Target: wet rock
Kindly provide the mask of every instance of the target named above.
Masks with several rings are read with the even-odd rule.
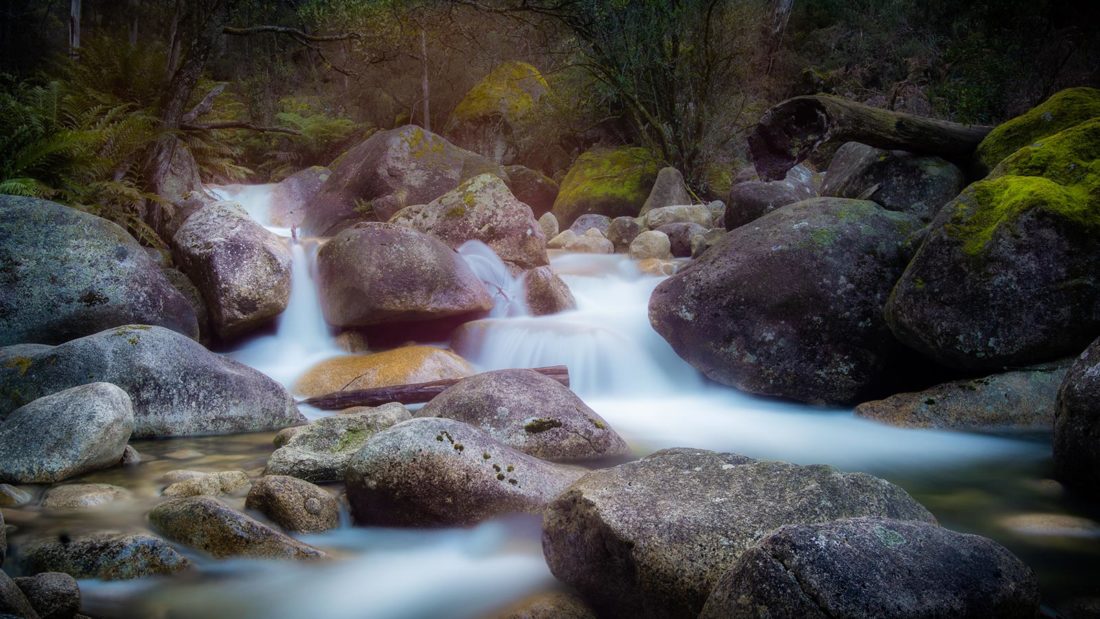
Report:
[[[357,221],[372,220],[386,221],[405,206],[428,203],[458,186],[462,181],[484,173],[492,173],[503,179],[509,178],[504,169],[489,159],[457,147],[441,137],[416,126],[407,125],[392,130],[376,132],[363,142],[343,154],[332,166],[332,172],[309,205],[302,226],[308,233],[319,236],[331,236]]]
[[[629,253],[630,257],[636,260],[653,259],[663,260],[671,258],[671,242],[667,234],[661,231],[649,230],[639,234],[630,244]]]
[[[1067,485],[1087,494],[1100,494],[1100,416],[1100,338],[1089,346],[1071,366],[1063,381],[1058,394],[1053,441],[1053,453],[1056,476]]]
[[[0,349],[0,415],[33,399],[92,381],[102,381],[117,385],[128,393],[133,404],[134,438],[141,438],[228,434],[277,430],[303,421],[292,398],[278,383],[257,371],[212,352],[190,339],[161,327],[129,325],[71,341],[55,347],[28,348],[19,346]]]
[[[629,452],[627,445],[608,425],[605,421],[569,389],[551,378],[531,370],[514,369],[485,372],[462,380],[445,390],[417,412],[417,417],[442,417],[470,424],[488,433],[492,439],[514,449],[542,459],[563,461],[586,460],[625,455]]]
[[[791,169],[784,180],[768,182],[755,180],[735,184],[731,189],[725,212],[725,229],[732,230],[748,223],[784,206],[812,198],[817,194],[812,183],[812,172],[802,164]]]
[[[664,207],[652,210],[645,215],[644,220],[647,227],[654,230],[666,225],[678,223],[692,223],[709,228],[712,220],[711,210],[705,205],[698,204],[694,205],[690,204],[684,204]]]
[[[319,559],[327,556],[324,552],[302,543],[226,506],[216,499],[208,497],[188,497],[169,500],[155,507],[148,516],[153,527],[170,540],[199,550],[215,558],[242,557],[266,559]]]
[[[582,235],[578,235],[571,230],[566,230],[555,237],[548,242],[548,247],[552,249],[562,249],[569,252],[581,253],[610,254],[614,252],[614,245],[597,229],[589,229]]]
[[[562,591],[549,591],[532,595],[492,615],[492,619],[596,619],[596,615],[583,601],[573,594]]]
[[[948,382],[917,392],[896,394],[884,399],[862,403],[855,408],[856,415],[897,426],[986,431],[1021,431],[1048,432],[1053,427],[1058,390],[1068,369],[1067,363],[996,374],[975,379]]]
[[[240,205],[232,202],[217,202],[197,211],[184,222],[172,239],[174,259],[202,293],[213,329],[220,339],[227,340],[247,332],[267,322],[285,310],[289,300],[291,275],[289,250],[284,241],[254,221]]]
[[[42,501],[42,507],[53,510],[76,510],[96,507],[119,501],[125,501],[133,498],[133,494],[128,490],[115,485],[98,483],[90,484],[72,484],[56,486],[47,491]]]
[[[248,475],[243,471],[237,470],[211,473],[203,473],[195,471],[174,471],[166,476],[171,483],[163,490],[162,494],[167,497],[220,496],[234,493],[249,485],[250,481]]]
[[[695,617],[718,580],[763,533],[785,524],[804,524],[863,516],[932,521],[933,517],[898,486],[863,473],[844,474],[824,466],[801,466],[779,462],[756,461],[739,455],[689,449],[663,450],[639,461],[588,473],[553,501],[544,514],[543,550],[551,570],[558,579],[576,588],[598,612],[616,616],[649,617]]]
[[[374,354],[337,357],[320,362],[308,369],[293,387],[296,392],[307,397],[323,395],[340,391],[368,389],[378,387],[462,378],[476,373],[474,367],[464,359],[447,350],[429,346],[408,346]]]
[[[850,142],[843,145],[835,154],[825,175],[820,195],[874,201],[887,209],[911,214],[926,222],[930,221],[942,207],[960,193],[966,184],[965,175],[958,167],[938,157],[916,155],[902,151],[887,151],[855,142]]]
[[[129,467],[140,465],[142,461],[142,457],[140,453],[130,445],[127,445],[123,452],[120,462],[120,466]]]
[[[540,218],[551,210],[558,193],[558,183],[540,172],[520,165],[512,165],[505,168],[509,178],[508,186],[515,197],[530,207],[534,215]],[[550,234],[545,238],[551,238]]]
[[[761,616],[821,618],[850,617],[909,618],[913,617],[1030,618],[1039,616],[1039,585],[1028,567],[1004,547],[984,537],[956,533],[929,523],[869,518],[858,518],[827,523],[790,525],[779,528],[751,546],[718,582],[700,617],[706,619]]]
[[[553,213],[548,212],[541,215],[538,220],[539,226],[547,242],[557,236],[559,233],[560,228],[557,219]]]
[[[306,210],[319,191],[321,187],[331,174],[331,170],[321,166],[312,166],[301,170],[283,179],[272,189],[269,216],[273,225],[288,228],[302,225]]]
[[[39,398],[15,410],[0,423],[0,481],[19,483],[53,483],[87,472],[117,465],[134,428],[134,414],[129,396],[117,386],[106,383],[91,383]]]
[[[673,223],[661,226],[658,231],[664,233],[669,238],[671,255],[675,257],[692,257],[694,248],[706,242],[703,238],[709,230],[701,225],[694,223]]]
[[[609,226],[607,234],[608,239],[613,243],[616,252],[625,252],[629,250],[630,243],[641,233],[645,230],[638,218],[626,216],[614,218]]]
[[[455,420],[439,418],[418,418],[397,425],[374,436],[349,462],[346,475],[347,493],[354,519],[364,525],[399,526],[464,525],[512,512],[537,512],[581,474],[575,469],[547,462],[514,450],[496,441],[484,431]]]
[[[15,583],[23,593],[41,619],[72,619],[80,611],[81,595],[78,584],[74,578],[68,574],[53,572],[48,572],[29,577],[16,578]]]
[[[160,268],[127,232],[112,222],[50,201],[2,194],[0,201],[0,274],[0,346],[29,342],[56,344],[112,327],[137,322],[164,326],[190,337],[198,337],[196,317],[191,306],[166,278]]]
[[[31,494],[17,487],[7,484],[0,484],[0,507],[18,507],[29,503],[32,499]]]
[[[321,300],[325,318],[329,324],[341,327],[364,326],[398,322],[413,322],[487,312],[492,306],[492,300],[484,286],[458,254],[440,240],[407,227],[393,224],[363,223],[343,231],[326,244],[318,253],[318,274]]]
[[[32,540],[20,547],[20,566],[25,573],[62,572],[79,579],[123,580],[173,574],[190,568],[190,563],[163,540],[149,535],[129,535],[120,533],[102,532],[62,540],[56,538]]]
[[[322,532],[339,527],[339,504],[335,497],[324,490],[308,482],[294,477],[278,475],[268,475],[256,480],[246,499],[245,507],[262,513],[287,531],[309,533]]]
[[[344,479],[344,471],[353,455],[375,434],[410,418],[409,412],[400,404],[393,403],[362,413],[333,416],[319,419],[298,430],[269,458],[264,475],[288,475],[312,482],[332,482]]]
[[[39,615],[13,580],[5,573],[0,570],[0,617],[12,616],[23,619],[38,619]]]
[[[546,240],[529,206],[518,200],[501,179],[491,174],[483,174],[463,182],[455,189],[426,204],[406,207],[391,217],[390,223],[405,225],[440,239],[453,249],[457,249],[467,241],[476,240],[487,244],[502,260],[526,268],[548,264],[545,248]]]
[[[652,187],[640,211],[643,216],[653,210],[674,205],[690,205],[693,200],[680,171],[671,167],[665,167],[658,172]]]
[[[553,272],[549,266],[544,266],[526,272],[523,277],[525,299],[528,310],[533,316],[549,315],[576,308],[576,302],[570,290],[563,280]]]
[[[870,202],[831,198],[817,198],[791,205],[726,234],[724,239],[685,269],[658,286],[650,299],[650,321],[679,355],[712,379],[754,393],[816,403],[847,403],[880,386],[899,350],[881,314],[892,287],[912,252],[907,240],[920,224],[915,217],[886,210]]]
[[[563,180],[552,211],[563,226],[570,225],[580,216],[587,213],[596,213],[611,217],[638,215],[650,191],[658,173],[658,163],[646,149],[634,147],[594,148],[582,154],[576,159]]]
[[[989,178],[971,185],[941,210],[929,228],[924,241],[895,288],[886,309],[887,322],[900,341],[943,365],[971,372],[990,371],[1036,364],[1080,353],[1100,332],[1100,223],[1095,206],[1100,179],[1094,164],[1100,156],[1100,118],[1061,132],[1025,148],[1003,161]]]
[[[597,229],[602,235],[606,236],[610,227],[611,219],[605,215],[597,214],[585,214],[578,217],[568,229],[579,236],[583,235],[590,229]]]

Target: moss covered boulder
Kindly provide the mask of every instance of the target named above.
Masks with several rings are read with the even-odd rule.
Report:
[[[848,403],[881,386],[900,351],[881,314],[890,291],[912,253],[909,238],[920,227],[917,217],[884,209],[872,202],[835,198],[816,198],[783,207],[732,231],[687,268],[658,285],[648,306],[651,323],[681,357],[716,381],[754,393],[816,403]]]
[[[27,342],[56,344],[118,326],[137,322],[163,326],[193,338],[198,336],[198,327],[194,310],[181,293],[177,291],[141,245],[123,229],[110,221],[46,200],[0,195],[0,346]]]
[[[1100,117],[1100,89],[1081,87],[1062,90],[1026,113],[1000,125],[987,135],[977,148],[977,159],[987,169],[991,169],[1008,156],[1041,138],[1052,135],[1089,119]]]
[[[587,213],[602,214],[612,218],[620,216],[637,216],[648,197],[659,170],[658,162],[647,149],[635,147],[597,148],[583,153],[572,165],[562,182],[552,211],[564,229],[570,226],[576,218]]]
[[[476,372],[469,362],[450,351],[430,346],[407,346],[387,351],[363,355],[340,356],[322,361],[312,367],[296,382],[294,390],[301,395],[310,397],[348,390],[354,390],[468,377]]]
[[[1097,159],[1100,140],[1100,120],[1084,123],[1034,143],[1004,160],[989,178],[972,185],[943,209],[931,225],[927,238],[895,288],[887,307],[887,319],[894,333],[906,344],[948,366],[966,370],[995,370],[1002,367],[1028,365],[1080,353],[1100,332],[1100,163]]]
[[[385,221],[406,206],[426,203],[457,187],[461,181],[488,172],[507,180],[507,174],[501,166],[484,157],[458,147],[437,135],[412,124],[387,131],[378,132],[344,154],[333,163],[331,172],[305,210],[302,226],[307,232],[317,235],[331,235],[358,221]]]
[[[527,150],[535,146],[530,126],[537,121],[538,103],[551,89],[537,68],[525,62],[509,61],[498,66],[472,88],[461,100],[452,113],[444,133],[458,145],[483,155],[499,163],[511,164],[524,155]]]
[[[483,174],[463,182],[455,189],[424,205],[411,206],[401,210],[390,219],[391,223],[406,225],[439,238],[454,249],[471,240],[481,241],[490,247],[500,259],[524,268],[531,268],[548,264],[545,238],[530,207],[517,199],[499,177],[491,174]]]

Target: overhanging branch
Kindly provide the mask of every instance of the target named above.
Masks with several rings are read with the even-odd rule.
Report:
[[[301,131],[282,127],[273,127],[257,125],[253,123],[240,121],[222,121],[204,124],[183,123],[179,126],[184,130],[205,131],[231,129],[241,129],[262,132],[281,133],[291,135],[302,135]]]
[[[243,36],[266,33],[284,34],[307,41],[318,42],[324,42],[348,40],[357,40],[363,38],[360,33],[353,32],[334,34],[309,34],[299,29],[287,27],[270,25],[262,25],[247,27],[237,27],[227,26],[223,29],[223,33],[228,35]]]

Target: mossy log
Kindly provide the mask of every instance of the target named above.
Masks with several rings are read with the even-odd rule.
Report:
[[[815,95],[795,97],[782,102],[766,111],[748,138],[750,150],[758,175],[764,180],[778,180],[783,178],[788,170],[804,160],[818,147],[827,143],[838,144],[854,140],[878,148],[903,150],[921,154],[939,156],[960,164],[966,170],[977,146],[993,127],[968,125],[937,120],[876,108],[833,96]]]
[[[429,382],[390,386],[361,390],[336,392],[303,400],[298,403],[324,410],[338,410],[360,406],[378,406],[395,401],[404,404],[413,404],[427,402],[451,386],[464,379],[443,379]],[[532,370],[549,377],[567,387],[570,385],[567,365],[532,368]]]

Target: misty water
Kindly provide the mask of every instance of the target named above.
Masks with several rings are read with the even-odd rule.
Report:
[[[521,303],[522,287],[484,244],[469,244],[459,251],[498,298],[490,317],[461,326],[447,345],[481,369],[567,365],[573,389],[623,436],[637,457],[668,447],[696,447],[800,463],[818,463],[879,475],[904,487],[951,529],[982,534],[1003,543],[1037,571],[1047,604],[1083,594],[1100,579],[1100,532],[1092,515],[1064,499],[1060,485],[1050,478],[1049,436],[1003,436],[895,428],[855,417],[851,410],[819,408],[750,396],[709,382],[677,356],[648,323],[648,298],[662,278],[644,274],[624,255],[553,254],[552,267],[572,290],[579,308],[552,316],[530,317]],[[190,575],[116,583],[81,581],[87,610],[99,616],[243,617],[479,617],[524,596],[556,586],[541,555],[539,519],[529,516],[502,518],[469,528],[389,529],[350,526],[346,514],[339,530],[299,538],[331,553],[337,560],[321,564],[245,560],[215,561],[181,548],[198,568]],[[213,471],[239,469],[259,475],[273,448],[269,434],[134,442],[148,461],[135,469],[100,471],[77,481],[114,483],[133,489],[136,500],[73,515],[27,515],[18,533],[105,528],[140,529],[160,489],[159,477],[174,468]],[[269,375],[289,388],[302,372],[320,360],[342,354],[323,318],[312,269],[322,239],[292,239],[290,229],[273,224],[268,216],[272,185],[219,189],[220,196],[242,202],[252,216],[288,241],[293,255],[292,301],[272,331],[242,343],[226,354]],[[328,413],[303,410],[311,419]]]

